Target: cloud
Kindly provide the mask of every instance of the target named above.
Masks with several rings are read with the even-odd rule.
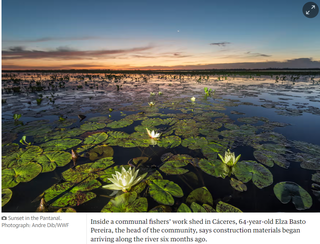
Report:
[[[81,51],[72,49],[68,47],[59,47],[55,50],[44,50],[46,51],[40,50],[29,50],[21,46],[17,46],[15,47],[11,47],[7,50],[2,51],[2,60],[31,59],[54,59],[73,60],[78,59],[76,60],[87,59],[96,59],[101,58],[114,57],[114,55],[119,55],[137,53],[145,51],[154,48],[153,46],[149,46],[141,47],[126,49],[104,50],[93,50]]]
[[[210,45],[219,46],[225,47],[227,45],[232,43],[229,42],[220,42],[216,43],[210,43]]]
[[[244,53],[250,55],[250,57],[270,57],[273,55],[269,55],[260,53],[251,53],[250,51],[248,52]]]
[[[276,61],[260,62],[253,62],[231,63],[209,64],[188,65],[166,66],[154,66],[134,67],[133,70],[138,68],[143,69],[168,69],[172,70],[183,69],[189,70],[198,69],[266,69],[270,68],[281,69],[312,69],[316,69],[320,68],[320,61],[315,61],[310,58],[298,58],[296,59],[288,60],[281,62]]]

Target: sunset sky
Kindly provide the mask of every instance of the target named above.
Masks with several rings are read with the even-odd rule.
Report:
[[[155,1],[151,0],[56,0],[52,1],[40,0],[2,0],[2,66],[3,70],[16,69],[157,69],[266,68],[320,68],[320,14],[314,18],[306,18],[302,12],[303,5],[308,1],[295,0],[247,1],[222,1],[210,0],[206,1],[170,0]],[[320,1],[315,1],[320,7]]]

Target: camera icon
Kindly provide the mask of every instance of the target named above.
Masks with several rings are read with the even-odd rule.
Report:
[[[3,220],[7,220],[7,217],[6,216],[2,216],[1,219]]]

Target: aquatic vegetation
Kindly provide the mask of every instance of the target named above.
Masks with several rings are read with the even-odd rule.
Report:
[[[146,130],[148,134],[148,136],[152,139],[158,139],[159,138],[161,134],[154,131],[155,130],[149,131],[146,127]]]
[[[300,186],[294,182],[286,181],[284,182],[280,182],[275,185],[273,189],[276,196],[283,204],[287,204],[288,203],[292,200],[292,201],[295,206],[297,210],[302,210],[309,209],[312,205],[312,199],[308,192],[305,190]]]
[[[148,102],[149,106],[151,107],[155,105],[155,103],[153,102]]]
[[[195,102],[196,98],[194,96],[190,99],[192,101],[190,102]]]
[[[135,168],[131,168],[131,167],[127,170],[123,167],[122,166],[121,172],[117,171],[112,176],[112,178],[108,178],[108,180],[112,182],[114,184],[104,185],[103,188],[116,191],[121,191],[126,192],[130,191],[132,187],[141,181],[148,174],[146,173],[143,174],[138,177],[137,178],[139,170],[135,170]]]
[[[241,154],[236,157],[238,158],[236,158],[234,153],[231,153],[229,149],[227,149],[229,150],[225,152],[225,156],[224,157],[219,154],[218,155],[224,164],[228,165],[230,167],[235,166],[239,160],[241,156]]]
[[[204,91],[207,97],[208,96],[209,96],[215,92],[215,90],[209,89],[206,87],[204,87]]]
[[[150,92],[150,96],[155,96],[155,93],[154,92]]]
[[[159,95],[163,95],[163,92],[159,91],[158,94]]]
[[[20,119],[21,118],[21,114],[14,114],[13,117],[14,120],[16,121]]]
[[[28,143],[26,140],[26,136],[22,136],[22,140],[21,138],[20,143],[26,146],[30,146],[31,144],[31,142]]]

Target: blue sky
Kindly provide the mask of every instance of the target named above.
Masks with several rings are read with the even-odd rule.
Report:
[[[320,15],[312,19],[306,18],[302,13],[302,7],[307,1],[294,0],[290,1],[185,1],[143,1],[111,0],[74,1],[2,0],[2,69],[68,69],[72,68],[103,69],[124,69],[219,68],[286,68],[320,68]]]

